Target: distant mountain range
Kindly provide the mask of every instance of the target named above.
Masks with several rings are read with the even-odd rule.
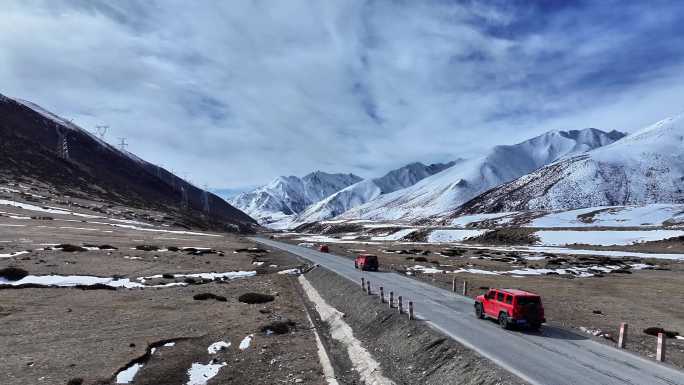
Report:
[[[600,206],[629,205],[640,205],[656,203],[684,203],[684,114],[657,122],[611,144],[580,155],[563,159],[510,182],[497,187],[475,198],[454,212],[451,216],[463,213],[481,213],[526,210],[531,209],[571,209]]]
[[[428,177],[453,166],[462,160],[440,164],[432,164],[427,166],[417,162],[392,171],[379,178],[364,180],[343,189],[312,205],[294,220],[294,224],[300,224],[319,221],[335,217],[363,204],[374,200],[383,195],[407,188]]]
[[[344,219],[394,220],[410,221],[435,216],[440,216],[452,211],[467,201],[492,188],[512,180],[565,157],[576,155],[610,144],[626,135],[618,131],[605,132],[597,129],[589,128],[581,130],[563,131],[555,130],[514,145],[505,145],[493,147],[488,153],[481,157],[461,162],[454,166],[420,181],[414,185],[379,197],[344,213],[338,217]]]
[[[11,98],[0,95],[0,173],[16,178],[34,178],[51,186],[65,196],[86,196],[131,207],[156,209],[167,214],[170,220],[176,219],[179,224],[231,231],[250,231],[257,227],[256,222],[246,214],[230,205],[218,196],[200,189],[162,168],[143,160],[129,152],[117,149],[87,131],[31,102]]]
[[[467,160],[462,159],[444,164],[425,165],[421,163],[413,163],[392,171],[381,177],[357,181],[353,183],[327,184],[331,188],[322,190],[322,194],[307,199],[301,192],[301,187],[293,188],[302,184],[297,177],[279,177],[268,185],[234,198],[229,202],[256,218],[264,225],[275,228],[292,228],[298,225],[330,219],[349,219],[407,221],[447,216],[457,211],[462,204],[493,188],[504,184],[552,163],[577,156],[613,143],[623,138],[626,134],[616,131],[606,132],[592,128],[567,131],[554,130],[515,145],[495,146],[483,156]]]
[[[257,220],[263,225],[275,228],[285,228],[289,226],[296,216],[312,204],[346,187],[358,182],[363,179],[353,174],[331,174],[320,171],[316,171],[301,178],[294,176],[281,176],[276,178],[268,184],[252,191],[241,193],[228,201]]]

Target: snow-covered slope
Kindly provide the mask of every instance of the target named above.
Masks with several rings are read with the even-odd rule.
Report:
[[[239,194],[228,202],[239,208],[257,220],[263,225],[275,228],[281,228],[286,227],[292,219],[310,205],[344,188],[360,181],[361,177],[351,174],[332,174],[316,171],[301,178],[294,176],[281,176],[276,178],[268,184],[252,191]]]
[[[383,194],[390,193],[413,185],[419,181],[434,174],[453,166],[456,162],[433,164],[427,166],[421,163],[416,162],[392,171],[379,178],[369,179],[364,180],[343,189],[312,205],[296,218],[294,225],[319,221],[331,218],[372,200]]]
[[[581,130],[564,131],[554,130],[519,144],[494,147],[487,155],[463,162],[420,181],[413,186],[380,196],[369,202],[348,211],[339,217],[346,219],[403,220],[410,220],[446,214],[472,198],[491,188],[512,180],[563,157],[579,154],[611,143],[623,137],[623,133],[613,131],[608,133],[595,129],[590,128]]]
[[[561,160],[479,196],[466,204],[459,212],[464,213],[509,211],[529,209],[573,209],[587,207],[621,205],[640,205],[654,203],[684,203],[684,114],[669,118],[647,127],[612,144],[572,158]]]

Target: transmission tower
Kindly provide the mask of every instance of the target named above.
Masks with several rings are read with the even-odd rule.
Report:
[[[208,187],[205,183],[202,196],[203,204],[203,211],[208,214],[210,212],[209,197],[208,190],[207,192]]]
[[[105,140],[105,136],[108,130],[109,126],[107,125],[97,125],[95,126],[96,130],[96,134],[100,137],[100,139],[104,141]]]
[[[119,145],[120,149],[122,152],[126,152],[126,148],[128,145],[128,143],[126,143],[126,139],[125,137],[121,137],[120,139],[119,137]]]
[[[57,152],[59,157],[65,160],[69,160],[69,154],[68,139],[67,134],[60,126],[57,130],[58,137],[57,144]]]

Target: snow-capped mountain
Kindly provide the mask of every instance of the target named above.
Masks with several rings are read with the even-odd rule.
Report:
[[[463,206],[460,212],[493,212],[529,209],[572,209],[597,206],[628,205],[639,205],[655,203],[684,203],[684,114],[661,121],[642,129],[610,145],[596,149],[585,154],[569,158],[549,165],[477,197]]]
[[[312,205],[297,217],[294,223],[298,224],[314,222],[332,218],[378,197],[383,194],[387,194],[413,185],[423,179],[453,166],[456,162],[452,162],[427,165],[418,162],[410,164],[392,171],[381,177],[372,179],[366,179],[345,188]]]
[[[233,205],[239,208],[257,220],[262,224],[274,228],[285,228],[293,218],[310,205],[344,188],[362,180],[359,176],[351,174],[333,174],[317,171],[300,178],[295,176],[281,176],[276,178],[268,184],[249,192],[242,193],[228,201]]]
[[[584,153],[590,150],[612,143],[626,135],[617,131],[606,132],[592,128],[568,131],[554,130],[529,140],[513,145],[495,146],[485,156],[465,161],[420,181],[414,185],[388,194],[381,195],[366,204],[356,207],[339,216],[343,219],[404,220],[410,220],[443,215],[486,190],[517,178],[561,158]]]

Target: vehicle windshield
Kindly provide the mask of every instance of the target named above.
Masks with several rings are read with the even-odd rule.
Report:
[[[517,297],[517,304],[523,306],[533,304],[539,304],[540,302],[540,298],[538,297]]]

